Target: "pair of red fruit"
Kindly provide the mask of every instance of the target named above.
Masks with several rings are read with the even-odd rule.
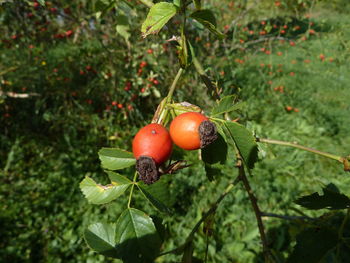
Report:
[[[146,177],[157,169],[157,167],[169,159],[172,151],[173,143],[185,150],[194,150],[205,147],[217,138],[215,125],[203,114],[196,112],[189,112],[178,115],[171,123],[169,131],[163,126],[159,124],[150,124],[140,129],[134,138],[132,147],[134,156],[137,160],[137,169],[141,177],[147,178]],[[150,180],[150,184],[160,178],[154,173],[155,180]],[[140,172],[140,166],[144,167],[143,172]]]

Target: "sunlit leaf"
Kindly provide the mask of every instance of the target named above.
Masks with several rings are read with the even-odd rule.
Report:
[[[149,34],[157,34],[170,19],[176,14],[177,10],[176,6],[174,4],[165,2],[161,2],[152,6],[150,9],[146,19],[143,23],[141,29],[142,35],[145,39]]]
[[[226,113],[240,109],[243,105],[243,103],[235,103],[235,101],[237,97],[236,95],[231,95],[223,98],[219,101],[218,105],[213,108],[211,114],[212,118],[213,117]]]
[[[127,189],[132,183],[130,180],[123,176],[112,172],[110,172],[111,184],[107,185],[103,185],[97,184],[94,180],[89,177],[85,177],[80,184],[80,188],[84,195],[90,203],[95,204],[103,204],[108,203],[114,200],[124,193]]]
[[[136,163],[136,161],[132,153],[120,149],[114,148],[103,148],[98,152],[102,167],[106,169],[112,170],[116,170],[121,169],[132,166]]]

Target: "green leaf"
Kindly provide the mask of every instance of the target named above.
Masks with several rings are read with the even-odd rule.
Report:
[[[333,186],[331,184],[324,188],[323,189],[323,195],[318,195],[320,194],[316,192],[310,195],[306,196],[303,196],[294,202],[308,209],[314,210],[325,209],[325,208],[330,209],[342,209],[349,208],[350,206],[350,200],[346,195],[342,194],[335,190]]]
[[[141,211],[133,208],[129,208],[124,211],[119,218],[116,225],[116,241],[117,245],[116,248],[124,263],[153,262],[157,255],[158,255],[161,244],[160,238],[153,221],[148,215]]]
[[[41,6],[45,6],[45,0],[37,0],[37,1]]]
[[[146,5],[146,6],[151,7],[154,5],[152,0],[140,0],[140,2],[141,2]]]
[[[167,205],[166,202],[170,200],[170,195],[168,190],[168,186],[166,182],[167,180],[162,179],[157,182],[151,185],[147,185],[141,182],[137,185],[140,190],[146,199],[157,209],[162,212],[169,213],[170,215],[171,211]]]
[[[209,95],[215,99],[219,99],[220,98],[218,94],[220,93],[218,86],[207,76],[205,71],[203,67],[197,58],[193,47],[189,41],[188,43],[190,50],[191,58],[194,66],[199,75],[200,75],[201,79],[207,88],[207,91]]]
[[[179,8],[181,4],[181,0],[173,0],[173,4],[177,7]]]
[[[237,98],[237,96],[235,95],[231,95],[223,98],[219,101],[218,105],[213,108],[211,114],[212,118],[213,117],[239,109],[243,106],[243,103],[240,103],[234,104],[234,102]]]
[[[192,13],[190,16],[191,17],[196,20],[208,29],[209,29],[209,31],[216,35],[219,39],[221,39],[225,38],[225,34],[224,34],[220,32],[216,29],[216,19],[212,11],[207,9],[202,9],[204,10],[198,10]]]
[[[309,228],[305,230],[297,236],[296,240],[297,242],[292,253],[286,262],[290,263],[300,263],[304,262],[311,263],[317,263],[333,248],[337,245],[338,239],[337,233],[327,228],[313,227],[315,228]]]
[[[209,181],[212,181],[217,177],[222,175],[222,166],[220,165],[215,164],[213,165],[206,163],[205,164],[205,169],[206,175]]]
[[[225,133],[224,130],[223,123],[220,121],[212,120],[215,124],[218,132],[222,137],[225,141],[226,142],[227,142],[227,138]]]
[[[196,9],[199,10],[201,9],[201,0],[193,0],[193,2],[195,6]]]
[[[183,253],[181,263],[192,263],[193,261],[193,243],[192,241],[188,243],[185,245]]]
[[[258,148],[254,137],[250,131],[248,130],[243,126],[235,122],[230,121],[226,121],[225,124],[229,134],[229,136],[234,142],[239,152],[242,157],[244,162],[250,169],[254,168],[254,164],[257,160],[258,154],[257,156],[258,150]]]
[[[95,204],[103,204],[108,203],[114,200],[124,193],[127,189],[132,183],[130,180],[123,176],[109,171],[109,175],[111,180],[111,184],[103,186],[104,185],[97,184],[94,180],[89,177],[85,177],[80,184],[80,188],[84,195],[90,203]]]
[[[115,2],[110,0],[98,0],[95,5],[95,9],[94,9],[96,13],[99,13],[99,17],[102,16],[111,9],[113,8]]]
[[[176,6],[174,4],[165,2],[161,2],[156,4],[151,7],[146,19],[143,23],[141,29],[142,35],[145,39],[149,34],[157,34],[170,19],[176,14],[177,10]]]
[[[181,103],[166,104],[173,109],[176,116],[177,116],[186,112],[201,112],[202,110],[201,108],[196,105],[191,104],[187,102],[179,102]]]
[[[115,238],[116,228],[115,224],[96,223],[91,225],[85,230],[84,235],[85,240],[89,247],[95,251],[103,255],[108,257],[119,258],[118,253],[115,247],[116,243],[115,242]]]
[[[121,35],[125,40],[128,40],[130,36],[130,31],[129,33],[130,28],[127,16],[123,15],[118,15],[116,18],[117,23],[116,28],[117,33]]]
[[[227,144],[224,139],[221,135],[222,134],[218,133],[218,138],[212,143],[207,146],[203,149],[201,151],[201,155],[202,159],[205,163],[212,164],[219,163],[223,164],[226,162],[228,149]]]
[[[136,163],[136,161],[131,152],[128,152],[120,149],[114,148],[103,148],[98,152],[102,167],[106,169],[112,170],[116,170],[126,168],[132,166]]]

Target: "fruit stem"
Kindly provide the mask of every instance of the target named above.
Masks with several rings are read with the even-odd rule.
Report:
[[[300,145],[296,143],[283,141],[269,139],[263,138],[257,138],[257,142],[260,142],[265,143],[278,145],[287,146],[300,149],[306,151],[314,153],[331,159],[336,160],[342,163],[344,162],[344,158],[343,157],[332,154],[325,152],[320,151],[315,149]]]
[[[136,182],[137,176],[137,172],[135,172],[133,179],[133,181],[130,192],[128,200],[128,204],[127,207],[130,208],[132,198],[133,192]]]
[[[159,112],[159,116],[157,122],[158,124],[162,124],[163,120],[165,119],[168,112],[167,104],[171,103],[172,97],[177,84],[183,72],[183,70],[184,69],[180,68],[177,73],[173,81],[166,97],[160,106]],[[158,113],[158,110],[157,111]]]
[[[170,103],[172,99],[173,94],[176,87],[177,83],[181,76],[183,72],[183,68],[180,68],[178,71],[178,72],[169,90],[167,97],[167,103]]]

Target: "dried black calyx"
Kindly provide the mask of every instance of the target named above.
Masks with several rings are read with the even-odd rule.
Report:
[[[136,163],[136,169],[139,174],[139,178],[146,184],[152,184],[158,180],[159,180],[160,176],[155,162],[152,157],[144,156],[140,156]]]
[[[201,123],[199,127],[200,143],[200,147],[201,149],[205,147],[213,142],[217,139],[217,130],[215,124],[208,120],[206,120]]]

